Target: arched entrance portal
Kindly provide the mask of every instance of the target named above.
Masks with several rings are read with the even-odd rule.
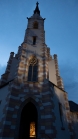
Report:
[[[28,102],[24,107],[21,114],[20,126],[19,133],[19,139],[33,139],[37,138],[37,123],[38,117],[37,110],[35,106],[32,102]]]

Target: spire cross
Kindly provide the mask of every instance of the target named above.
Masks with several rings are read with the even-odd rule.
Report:
[[[37,1],[36,5],[38,6],[39,3]]]
[[[40,11],[38,5],[39,3],[37,1],[36,6],[36,7],[34,11],[34,14],[36,14],[36,13],[40,15]]]

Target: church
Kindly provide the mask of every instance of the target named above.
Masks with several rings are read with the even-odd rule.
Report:
[[[72,101],[68,101],[68,95],[64,88],[63,82],[59,72],[58,61],[57,55],[55,54],[52,56],[50,53],[50,48],[46,46],[45,39],[45,33],[44,26],[45,18],[42,18],[40,13],[39,4],[37,1],[35,9],[32,16],[31,17],[27,17],[28,22],[24,37],[24,40],[22,44],[18,47],[18,51],[16,55],[13,51],[10,54],[9,59],[7,63],[6,69],[4,74],[2,74],[0,82],[0,139],[78,139],[78,105]]]

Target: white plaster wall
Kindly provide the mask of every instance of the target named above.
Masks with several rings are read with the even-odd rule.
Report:
[[[53,58],[51,61],[49,61],[48,65],[49,63],[49,81],[50,81],[56,85],[57,85],[56,72],[55,67],[55,63]]]
[[[56,87],[54,87],[54,102],[55,106],[54,111],[56,118],[55,124],[57,131],[57,139],[69,139],[70,137],[68,126],[66,118],[66,111],[64,107],[64,99],[63,94],[64,92]],[[62,124],[60,119],[59,106],[58,104],[59,102],[62,103],[63,109],[63,115],[62,119],[63,123],[63,128],[64,126],[65,130],[61,130]]]
[[[61,103],[64,105],[65,101],[64,100],[64,91],[55,86],[54,85],[55,94]]]
[[[0,121],[1,121],[3,114],[3,109],[6,104],[6,98],[9,92],[8,87],[8,85],[0,89],[0,100],[2,100],[1,104],[0,105]]]
[[[8,81],[12,79],[14,79],[15,75],[18,62],[18,60],[14,57],[12,61],[10,72],[8,79]]]

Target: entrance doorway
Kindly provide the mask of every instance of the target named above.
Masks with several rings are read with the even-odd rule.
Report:
[[[38,117],[37,110],[35,106],[32,102],[28,102],[24,107],[21,114],[20,126],[19,133],[19,139],[37,139],[37,125]]]

